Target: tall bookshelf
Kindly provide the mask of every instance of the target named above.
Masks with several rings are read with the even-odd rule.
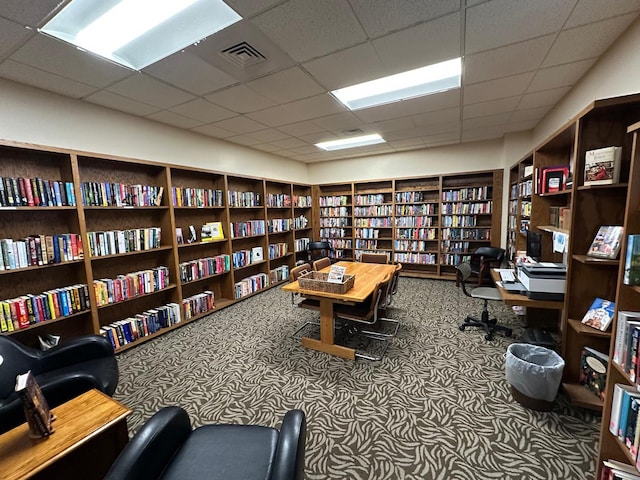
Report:
[[[384,253],[390,261],[392,255],[393,225],[393,184],[391,180],[377,182],[355,183],[354,188],[353,205],[354,245],[355,259],[359,260],[362,253]]]
[[[243,299],[285,281],[296,260],[295,239],[311,238],[313,230],[312,186],[232,175],[200,169],[7,142],[0,146],[0,200],[1,243],[6,256],[8,241],[34,255],[35,263],[20,267],[0,269],[0,299],[26,308],[22,328],[1,332],[34,347],[38,346],[37,335],[56,334],[66,339],[85,334],[110,332],[117,323],[122,336],[126,324],[127,336],[118,339],[118,353]],[[23,179],[39,179],[30,195],[49,200],[51,204],[29,204]],[[215,224],[222,228],[223,238],[202,238],[202,226],[206,224]],[[15,181],[20,198],[7,205],[5,182]],[[244,264],[233,264],[233,253],[248,252]],[[56,256],[45,259],[47,241],[56,246]],[[262,258],[250,258],[256,247],[262,251]],[[49,301],[60,303],[49,308]]]
[[[611,419],[612,400],[614,385],[619,384],[637,386],[638,381],[632,382],[628,373],[616,363],[612,361],[611,354],[608,369],[599,446],[596,478],[600,478],[602,467],[602,462],[609,459],[614,459],[628,464],[635,465],[636,461],[623,443],[609,431],[609,423]],[[621,248],[620,259],[626,259],[627,236],[640,234],[640,121],[628,127],[628,133],[632,135],[631,155],[626,202],[623,221],[624,237]],[[621,260],[617,269],[616,288],[616,311],[640,311],[640,287],[624,284],[624,260]],[[612,335],[610,346],[610,353],[614,348],[616,335]],[[617,322],[617,314],[613,321],[612,332],[616,332]],[[625,146],[629,145],[625,141]]]
[[[509,193],[508,210],[507,233],[507,258],[513,262],[516,252],[525,250],[526,246],[526,233],[530,225],[532,207],[533,159],[533,154],[531,153],[510,168],[509,177]]]
[[[354,258],[354,246],[353,191],[353,184],[349,183],[325,184],[317,187],[318,209],[318,233],[314,236],[330,243],[333,248],[332,255],[335,259],[350,260]]]
[[[295,262],[307,262],[307,247],[313,236],[313,192],[310,186],[297,185],[293,184],[293,196],[294,234],[294,248]]]

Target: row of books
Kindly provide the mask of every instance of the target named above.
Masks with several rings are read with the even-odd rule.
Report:
[[[549,219],[550,225],[558,228],[565,229],[569,229],[571,218],[571,209],[568,207],[555,207],[551,206],[549,209]]]
[[[190,187],[172,187],[172,203],[174,206],[199,207],[222,207],[224,204],[224,197],[223,190],[217,189],[189,188]]]
[[[386,203],[384,194],[373,194],[361,195],[354,195],[354,205],[362,206],[369,205],[378,205]]]
[[[603,461],[603,465],[601,471],[601,475],[599,480],[640,480],[640,473],[637,468],[615,460],[611,459]]]
[[[420,202],[427,201],[428,197],[424,192],[418,191],[412,191],[408,192],[395,192],[395,203],[403,203]]]
[[[242,297],[258,291],[265,288],[269,285],[269,277],[264,273],[258,273],[258,274],[250,276],[235,283],[234,288],[235,299],[238,299]]]
[[[268,233],[274,233],[285,232],[290,231],[293,227],[293,219],[289,218],[284,218],[280,219],[268,219]]]
[[[422,240],[416,240],[412,241],[408,240],[394,240],[394,250],[420,252],[427,250],[429,248],[429,244]]]
[[[396,205],[395,210],[395,215],[437,215],[437,204],[423,204],[419,205]]]
[[[312,196],[310,195],[293,195],[293,203],[294,207],[299,208],[308,208],[312,207]]]
[[[356,250],[355,253],[355,257],[358,262],[361,258],[362,254],[386,254],[387,256],[387,262],[389,259],[389,253],[387,252],[383,252],[379,250]]]
[[[119,183],[97,182],[81,182],[81,192],[83,205],[88,206],[127,206],[138,207],[161,206],[164,187],[160,186],[146,185],[134,185]]]
[[[398,228],[395,232],[395,237],[398,239],[427,240],[436,240],[438,230],[435,228]]]
[[[294,242],[294,251],[297,252],[307,251],[308,250],[308,246],[311,240],[311,239],[307,237],[302,237],[304,238],[295,239]]]
[[[442,239],[459,240],[490,240],[491,236],[491,229],[485,228],[442,228]]]
[[[351,229],[337,228],[320,228],[320,238],[332,238],[336,237],[340,238],[342,237],[349,236],[353,233]],[[325,224],[320,226],[326,227]],[[322,224],[322,220],[321,223]]]
[[[320,210],[320,216],[323,217],[347,217],[351,215],[350,211],[350,207],[322,207]]]
[[[274,194],[272,193],[267,193],[265,196],[265,202],[267,207],[277,207],[275,208],[291,207],[292,203],[291,202],[291,195],[283,193]]]
[[[346,227],[350,226],[351,221],[350,217],[320,217],[320,227]]]
[[[319,207],[343,206],[347,206],[351,204],[350,200],[350,196],[342,195],[338,196],[323,196],[319,197]]]
[[[0,301],[0,332],[8,332],[23,329],[35,324],[71,315],[90,308],[89,292],[86,284],[78,284],[46,291],[37,295],[29,294],[16,298]]]
[[[148,336],[162,329],[181,322],[180,306],[176,303],[169,303],[169,304],[151,309],[131,317],[111,323],[100,328],[100,333],[110,340],[114,349],[118,349],[143,337]]]
[[[529,201],[523,201],[521,205],[521,209],[520,214],[527,217],[531,216],[532,208],[532,203]]]
[[[192,318],[197,315],[212,311],[215,306],[214,304],[215,296],[214,292],[208,290],[201,293],[193,295],[182,300],[184,314],[184,318],[187,320]]]
[[[126,253],[153,249],[161,246],[161,227],[136,228],[135,229],[91,232],[87,233],[90,255],[94,257]]]
[[[246,266],[250,264],[264,261],[263,251],[262,247],[253,247],[253,248],[249,250],[242,250],[233,252],[232,257],[232,264],[234,269],[241,268]]]
[[[56,235],[34,235],[21,239],[0,239],[0,271],[53,264],[82,259],[84,256],[81,235],[68,233]]]
[[[481,187],[476,187],[464,188],[456,190],[451,190],[442,192],[442,201],[454,201],[477,200],[489,200],[491,197],[492,187],[488,186]]]
[[[230,271],[231,265],[231,257],[227,254],[222,254],[212,257],[208,257],[196,259],[180,263],[179,266],[179,275],[181,283],[190,282],[205,277]]]
[[[631,386],[622,384],[615,384],[614,387],[611,408],[611,413],[609,425],[609,431],[621,441],[628,449],[633,459],[637,462],[638,456],[638,449],[640,445],[640,415],[638,415],[640,408],[640,393],[635,386]],[[640,467],[640,463],[635,464]]]
[[[350,239],[345,239],[333,238],[331,239],[324,239],[322,240],[328,241],[332,248],[335,249],[348,249],[352,248],[352,240]]]
[[[444,227],[476,227],[478,220],[476,216],[467,216],[451,215],[441,216],[441,225]]]
[[[355,217],[378,216],[391,216],[393,213],[393,205],[375,205],[364,207],[362,206],[353,208],[354,214]]]
[[[249,220],[251,221],[239,222],[231,222],[231,238],[248,237],[248,236],[265,235],[265,220]]]
[[[617,316],[613,360],[617,364],[626,372],[629,374],[631,381],[636,382],[640,366],[639,354],[640,342],[640,312],[626,311],[618,311]]]
[[[425,216],[411,216],[407,217],[395,217],[395,227],[412,227],[433,226],[438,226],[438,221],[437,217]]]
[[[358,238],[373,239],[377,239],[379,236],[380,230],[373,228],[356,228],[355,231],[355,237]]]
[[[640,235],[627,235],[627,244],[623,282],[626,285],[630,285],[635,286],[640,285]]]
[[[468,252],[470,247],[470,243],[465,241],[452,241],[446,240],[441,242],[441,247],[442,251],[454,253],[464,253]]]
[[[354,227],[387,227],[389,228],[393,226],[392,219],[389,217],[382,217],[378,218],[354,218]]]
[[[374,240],[368,239],[356,239],[355,242],[355,248],[358,249],[377,249],[378,247],[378,240],[372,239]]]
[[[459,253],[444,253],[440,255],[440,264],[448,266],[455,266],[463,262],[469,261],[470,257],[468,252],[463,252]]]
[[[518,184],[518,196],[522,198],[523,197],[528,197],[532,196],[533,190],[533,180],[529,179]]]
[[[303,215],[296,217],[292,220],[294,220],[294,228],[297,229],[304,229],[308,227],[309,222],[307,218]]]
[[[97,305],[102,306],[119,302],[142,295],[149,294],[165,288],[169,285],[169,269],[165,266],[161,266],[151,269],[143,270],[120,275],[114,279],[104,279],[94,280],[93,284]]]
[[[279,243],[275,244],[270,244],[268,248],[269,252],[269,259],[272,259],[284,256],[288,253],[288,245],[285,243]]]
[[[415,264],[432,265],[436,265],[436,255],[432,253],[399,253],[395,252],[394,255],[394,260],[395,262]]]
[[[283,281],[289,278],[289,269],[287,265],[283,265],[271,270],[270,269],[269,277],[270,283],[274,283],[278,282]]]
[[[567,184],[569,177],[570,167],[567,165],[554,165],[556,166],[539,167],[534,169],[533,188],[534,194],[543,194],[559,192],[567,189]]]
[[[230,207],[254,207],[261,206],[262,198],[260,193],[252,192],[228,191],[228,203]]]
[[[492,211],[492,200],[487,202],[479,203],[442,203],[442,214],[490,214]]]
[[[45,207],[76,206],[76,201],[74,189],[72,182],[66,182],[50,180],[45,180],[39,177],[34,178],[20,177],[0,177],[0,207],[40,206]]]

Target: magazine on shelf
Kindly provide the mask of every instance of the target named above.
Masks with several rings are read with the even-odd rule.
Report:
[[[588,256],[607,259],[615,259],[619,252],[621,244],[621,240],[623,233],[623,226],[601,226],[598,231],[592,243],[587,252]]]

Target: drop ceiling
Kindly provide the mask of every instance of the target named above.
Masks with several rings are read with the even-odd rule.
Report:
[[[532,130],[640,14],[640,0],[226,0],[244,20],[136,73],[36,32],[67,0],[3,0],[0,4],[0,77],[172,126],[307,163],[497,138],[509,132]],[[463,56],[463,76],[461,89],[351,112],[327,93],[334,89],[457,57]],[[313,144],[360,134],[381,133],[387,143],[342,151],[324,152]]]

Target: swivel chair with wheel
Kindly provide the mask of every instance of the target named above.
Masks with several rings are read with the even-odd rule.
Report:
[[[465,319],[463,323],[459,325],[459,329],[463,331],[468,327],[477,327],[482,329],[485,333],[485,339],[488,341],[492,340],[494,332],[501,332],[507,337],[512,336],[512,329],[498,324],[496,318],[489,319],[488,304],[489,301],[503,301],[498,289],[490,287],[477,287],[469,291],[465,283],[470,277],[472,272],[470,264],[465,262],[460,264],[456,267],[457,273],[457,282],[462,289],[465,295],[474,298],[479,299],[483,301],[483,306],[480,318],[474,317],[469,315]]]

